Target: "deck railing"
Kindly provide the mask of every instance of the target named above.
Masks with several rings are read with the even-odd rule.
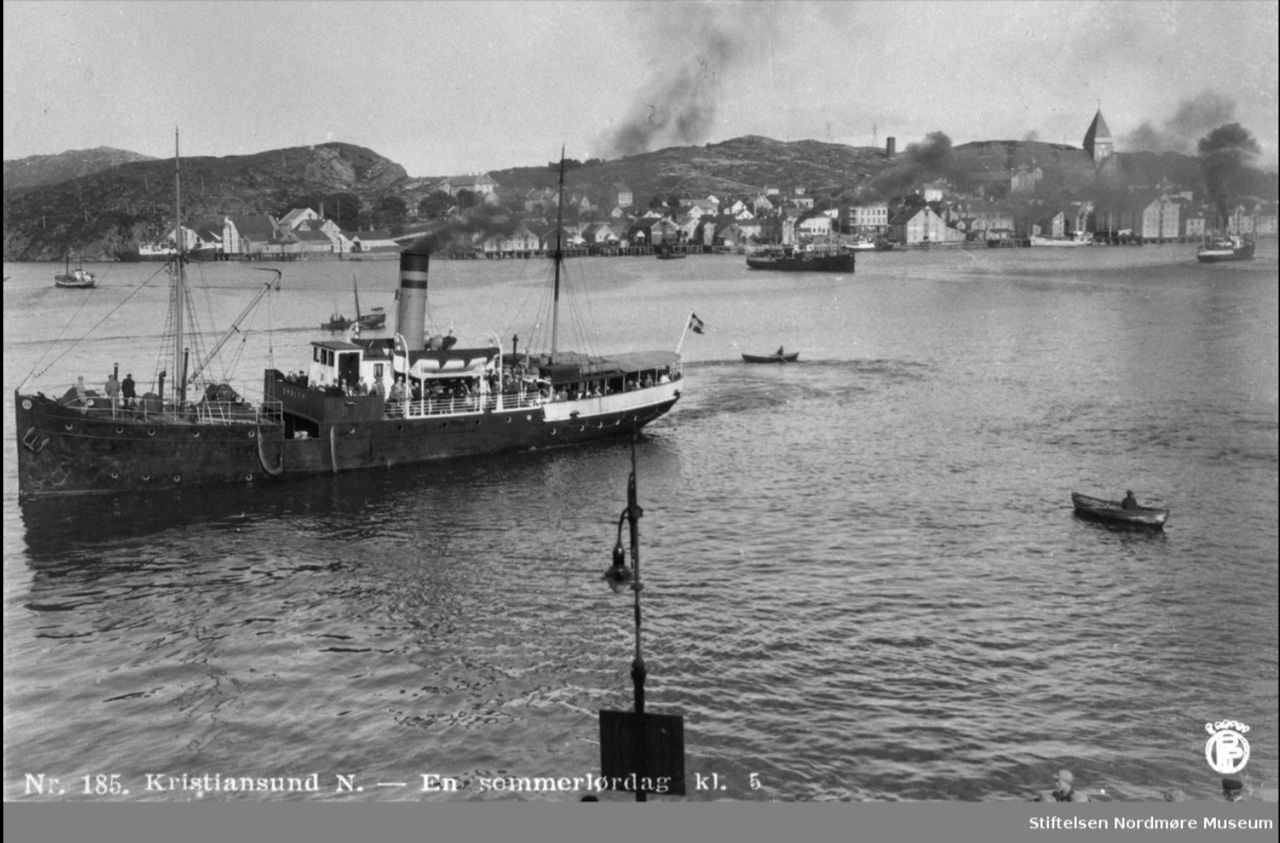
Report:
[[[139,399],[129,402],[117,399],[114,403],[105,397],[90,398],[90,406],[81,409],[90,418],[126,421],[170,423],[180,421],[201,424],[247,425],[272,425],[281,423],[283,416],[282,404],[278,401],[269,401],[254,405],[244,402],[216,401],[203,401],[187,404],[178,409],[172,404],[160,404],[158,400],[147,400]]]
[[[500,409],[497,395],[474,395],[462,397],[436,397],[396,402],[388,401],[386,405],[386,416],[396,418],[417,418],[438,416],[472,414]],[[537,392],[521,394],[513,393],[504,393],[501,397],[501,409],[508,410],[538,407],[543,403]]]

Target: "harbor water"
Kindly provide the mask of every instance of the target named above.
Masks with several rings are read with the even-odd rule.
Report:
[[[648,711],[682,715],[689,800],[1024,800],[1049,787],[1061,767],[1101,800],[1158,800],[1173,787],[1196,799],[1217,798],[1222,776],[1207,764],[1205,725],[1229,719],[1249,726],[1248,788],[1277,787],[1277,248],[1270,239],[1253,262],[1202,266],[1189,246],[860,253],[856,275],[750,272],[739,255],[572,259],[564,326],[593,325],[599,353],[683,346],[686,392],[672,412],[647,428],[636,445]],[[54,779],[64,800],[579,800],[600,772],[599,710],[632,707],[633,605],[602,582],[626,500],[631,441],[171,494],[18,502],[14,390],[62,394],[81,374],[98,390],[115,363],[149,389],[168,296],[157,265],[96,264],[97,290],[56,290],[53,265],[6,264],[4,294],[5,797],[30,801]],[[320,322],[350,305],[353,271],[364,307],[394,307],[395,262],[279,264],[284,285],[223,350],[241,364],[227,379],[248,395],[260,392],[263,357],[280,370],[305,368]],[[429,288],[432,327],[472,345],[533,335],[521,315],[544,296],[544,261],[434,261]],[[192,267],[200,313],[210,332],[231,322],[267,277],[248,264]],[[1073,517],[1071,491],[1118,499],[1127,491],[1172,512],[1165,532],[1121,532]],[[318,789],[201,792],[195,781],[314,777]],[[770,354],[779,346],[801,353],[795,365],[743,365],[741,353]],[[555,786],[512,791],[521,779],[557,779]],[[706,331],[683,333],[693,311]]]

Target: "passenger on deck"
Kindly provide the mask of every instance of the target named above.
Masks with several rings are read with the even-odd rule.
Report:
[[[1125,510],[1135,510],[1140,508],[1132,490],[1126,492],[1126,496],[1122,501],[1122,508]]]
[[[120,385],[114,372],[109,374],[105,384],[105,393],[111,403],[113,410],[118,407],[120,389]]]
[[[131,373],[128,373],[121,385],[123,401],[126,407],[132,407],[136,398],[136,384],[132,377]]]
[[[784,347],[780,346],[776,352],[775,351],[776,356],[780,357],[784,356]]]
[[[76,401],[81,411],[87,413],[89,408],[89,400],[88,391],[85,386],[83,376],[79,376],[74,388],[76,395]]]
[[[404,415],[404,404],[406,396],[406,392],[403,379],[397,377],[391,388],[389,395],[389,402],[388,413],[392,415]]]

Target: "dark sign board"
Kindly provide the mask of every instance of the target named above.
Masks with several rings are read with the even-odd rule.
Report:
[[[680,715],[643,714],[643,736],[639,733],[641,717],[633,712],[600,710],[601,768],[606,790],[649,793],[661,795],[685,795],[683,721]],[[641,737],[643,737],[643,765],[636,764]]]

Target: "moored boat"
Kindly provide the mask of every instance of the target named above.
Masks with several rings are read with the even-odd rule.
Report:
[[[763,270],[788,271],[805,271],[851,273],[855,271],[855,253],[845,249],[802,249],[792,246],[767,248],[748,256],[746,261],[749,268]]]
[[[1199,248],[1197,252],[1197,257],[1200,262],[1210,263],[1253,260],[1256,246],[1254,240],[1239,236],[1232,235],[1214,239]]]
[[[122,262],[170,262],[177,256],[177,249],[169,243],[164,245],[152,243],[127,246],[116,250],[115,257]]]
[[[276,478],[423,462],[438,459],[578,444],[632,433],[671,410],[684,390],[679,353],[668,351],[645,351],[599,356],[558,350],[556,332],[559,317],[561,250],[557,247],[550,350],[536,354],[526,348],[506,354],[496,342],[452,348],[426,338],[427,286],[432,242],[423,238],[401,253],[395,338],[312,341],[307,352],[308,368],[299,374],[264,369],[261,402],[246,401],[228,385],[207,380],[208,365],[223,343],[188,364],[182,314],[189,312],[183,255],[178,255],[172,275],[175,335],[166,340],[170,355],[155,390],[131,401],[96,395],[80,386],[54,398],[39,391],[15,390],[19,496],[24,499],[91,492],[122,492],[261,482]],[[278,288],[279,270],[254,301]],[[238,333],[239,319],[223,340]],[[180,208],[180,175],[174,192]]]
[[[1092,245],[1092,241],[1083,232],[1073,237],[1067,238],[1063,238],[1049,237],[1037,235],[1031,235],[1029,239],[1032,247],[1042,246],[1053,247],[1075,247]]]
[[[1169,515],[1169,510],[1165,508],[1139,507],[1126,509],[1121,502],[1107,500],[1073,492],[1071,496],[1076,515],[1089,520],[1104,522],[1118,525],[1162,529]]]
[[[66,288],[91,288],[96,286],[96,275],[80,266],[73,269],[69,265],[69,254],[66,259],[64,272],[55,274],[55,286]]]
[[[791,353],[767,355],[753,355],[742,353],[743,362],[754,364],[781,363],[797,362],[799,352],[789,352]]]

